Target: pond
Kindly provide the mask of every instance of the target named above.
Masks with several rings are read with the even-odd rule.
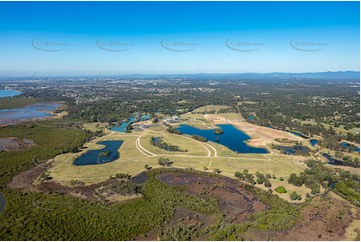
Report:
[[[124,122],[119,125],[112,126],[110,129],[112,131],[121,132],[126,133],[126,128],[128,125],[133,123],[135,119],[132,117],[126,122]]]
[[[111,162],[118,159],[120,156],[118,149],[119,149],[123,142],[122,140],[113,140],[111,141],[101,141],[96,143],[98,144],[106,146],[105,147],[101,149],[97,150],[90,150],[85,153],[79,157],[74,161],[74,165],[78,166],[89,165],[96,165]]]
[[[11,97],[16,96],[20,94],[21,94],[21,92],[16,90],[10,90],[6,89],[8,90],[0,90],[0,98],[7,97]]]
[[[7,124],[12,124],[16,123],[20,121],[26,121],[30,120],[34,118],[42,118],[50,116],[55,116],[49,112],[61,106],[60,104],[52,103],[37,103],[18,108],[8,109],[4,109],[0,110],[0,125]]]
[[[328,163],[328,164],[333,165],[343,165],[343,162],[344,161],[333,158],[326,153],[321,154],[326,158],[327,158],[329,162]]]
[[[4,212],[5,210],[6,201],[4,196],[0,191],[0,214]]]
[[[121,132],[126,133],[126,128],[128,125],[138,121],[142,121],[149,120],[151,118],[149,114],[145,114],[147,115],[136,116],[134,117],[130,117],[127,122],[124,122],[119,125],[112,126],[110,129],[112,131]]]
[[[349,147],[353,148],[353,152],[360,152],[360,148],[355,146],[355,145],[350,144],[346,142],[341,142],[341,145],[344,147]]]
[[[229,148],[229,149],[238,153],[245,153],[266,154],[270,152],[264,148],[258,148],[247,145],[246,141],[252,138],[240,130],[229,124],[225,124],[217,125],[219,128],[223,130],[223,134],[215,134],[213,129],[211,130],[203,130],[187,125],[182,124],[176,129],[185,134],[192,135],[198,135],[204,137],[208,140],[213,142],[218,143]]]
[[[311,146],[316,146],[314,145],[318,144],[318,140],[316,139],[312,139],[310,140]]]
[[[277,145],[273,148],[280,150],[280,151],[282,154],[293,155],[309,155],[310,149],[307,148],[309,147],[297,145],[291,146],[283,146]]]

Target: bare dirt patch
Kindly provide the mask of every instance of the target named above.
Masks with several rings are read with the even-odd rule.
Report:
[[[265,127],[252,124],[245,121],[240,117],[238,118],[228,119],[219,115],[213,114],[207,114],[203,116],[216,124],[230,124],[238,128],[246,133],[253,138],[246,143],[255,146],[259,146],[269,144],[273,142],[277,139],[279,140],[284,139],[290,141],[302,141],[303,139],[290,133],[283,131]]]
[[[0,140],[0,151],[14,151],[26,149],[35,145],[33,141],[29,139],[20,139],[16,137],[1,137]]]
[[[41,173],[47,170],[48,166],[44,164],[42,165],[36,166],[28,170],[22,172],[13,178],[9,184],[7,184],[8,187],[14,189],[18,189],[31,192],[32,191],[40,191],[32,184],[35,179],[40,176]]]

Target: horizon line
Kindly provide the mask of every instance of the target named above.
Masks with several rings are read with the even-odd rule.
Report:
[[[116,76],[137,76],[141,75],[148,76],[165,76],[169,75],[170,76],[193,75],[227,75],[256,74],[260,75],[279,74],[305,74],[336,73],[359,73],[360,75],[360,70],[340,70],[336,71],[329,71],[307,72],[228,72],[224,73],[220,72],[205,72],[183,73],[162,73],[158,74],[152,73],[154,74],[148,73],[142,73],[120,74],[108,74],[105,72],[101,72],[97,74],[40,74],[42,73],[29,75],[30,74],[18,75],[1,75],[0,73],[0,78],[14,77],[37,77],[35,76],[44,77],[80,77],[103,76],[109,76],[107,77]]]

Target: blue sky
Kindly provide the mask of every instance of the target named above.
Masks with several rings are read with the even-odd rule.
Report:
[[[359,2],[128,2],[49,2],[0,2],[0,75],[49,75],[53,74],[80,75],[150,73],[148,74],[205,73],[278,72],[309,72],[351,70],[359,71],[360,59],[359,53],[360,29]]]

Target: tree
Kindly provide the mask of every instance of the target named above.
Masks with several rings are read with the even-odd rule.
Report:
[[[265,180],[261,178],[257,178],[257,181],[256,179],[257,184],[262,184],[264,181]]]
[[[130,133],[132,129],[133,129],[132,124],[128,124],[126,127],[126,132],[129,133]]]
[[[319,185],[315,184],[313,184],[311,188],[311,193],[312,195],[316,195],[316,194],[320,193],[320,189]]]
[[[298,198],[298,194],[294,191],[289,194],[291,200],[297,200]]]
[[[238,171],[236,171],[235,174],[236,177],[242,180],[245,178],[245,175],[242,173]]]
[[[170,158],[164,158],[162,157],[158,159],[158,164],[161,166],[167,167],[171,166],[174,162],[169,159]]]
[[[192,138],[198,141],[205,142],[209,141],[205,138],[205,137],[197,135],[192,135]]]
[[[343,153],[339,151],[336,151],[335,153],[335,157],[338,158],[343,158]]]
[[[264,186],[268,188],[272,186],[271,182],[268,180],[267,179],[264,183]]]
[[[214,171],[214,173],[221,173],[221,170],[217,168],[215,168]]]

